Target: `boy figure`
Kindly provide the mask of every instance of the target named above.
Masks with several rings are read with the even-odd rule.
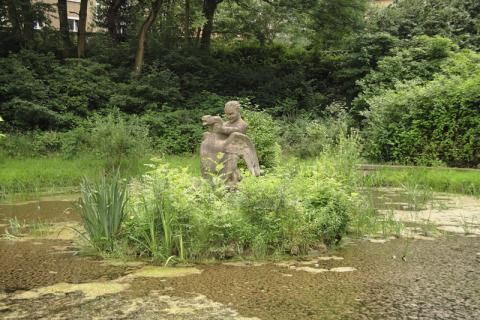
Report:
[[[210,174],[215,172],[225,175],[227,184],[230,188],[234,189],[236,184],[241,178],[240,172],[237,167],[238,161],[241,157],[245,159],[247,166],[253,175],[257,176],[261,173],[255,148],[249,138],[245,135],[248,125],[240,116],[240,103],[237,101],[230,101],[225,104],[224,112],[228,121],[223,122],[221,118],[217,116],[206,115],[201,118],[204,125],[209,126],[209,131],[204,133],[202,142],[200,147],[201,167],[202,176],[208,178]],[[223,164],[220,170],[218,164]]]
[[[241,107],[239,101],[230,101],[225,104],[224,111],[226,117],[228,121],[222,124],[218,123],[214,125],[214,131],[221,133],[227,136],[235,132],[239,132],[240,133],[245,134],[248,127],[248,124],[241,118],[240,113],[240,109]]]

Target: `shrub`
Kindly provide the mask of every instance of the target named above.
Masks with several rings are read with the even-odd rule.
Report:
[[[371,158],[378,161],[392,161],[401,163],[431,165],[440,161],[452,166],[477,166],[480,162],[479,146],[480,119],[478,115],[479,111],[480,98],[477,89],[480,84],[480,71],[478,67],[480,55],[476,53],[466,51],[454,54],[447,60],[439,73],[434,76],[433,80],[423,83],[412,81],[397,84],[393,89],[382,91],[373,97],[369,99],[370,111],[366,112],[367,126],[365,131],[366,151]]]
[[[138,167],[138,162],[146,157],[150,149],[150,141],[148,133],[148,128],[141,123],[138,118],[132,117],[127,120],[122,117],[119,112],[115,111],[104,117],[96,115],[93,119],[90,138],[90,144],[95,152],[105,161],[105,166],[108,170],[121,168],[126,170]]]
[[[191,178],[177,169],[170,169],[166,164],[159,164],[154,170],[147,173],[141,181],[134,185],[129,227],[129,238],[133,240],[138,252],[152,257],[159,260],[166,261],[172,256],[177,256],[182,259],[187,258],[184,248],[188,248],[189,240],[189,226],[194,208],[194,204],[186,189],[191,186]]]
[[[264,112],[248,110],[249,105],[247,104],[246,108],[242,112],[242,116],[248,124],[247,134],[252,141],[256,149],[260,165],[266,168],[272,168],[279,164],[281,151],[278,141],[278,128],[271,116]]]
[[[329,130],[328,120],[324,121],[315,119],[313,120],[306,116],[302,116],[291,122],[281,122],[281,134],[280,132],[282,148],[287,154],[291,154],[303,158],[315,157],[319,155],[333,144],[331,133]]]
[[[261,256],[267,253],[277,252],[282,254],[286,252],[290,252],[294,247],[298,247],[308,243],[308,234],[302,234],[302,230],[305,224],[302,207],[298,200],[298,194],[295,193],[295,189],[288,185],[291,181],[282,176],[268,175],[259,179],[252,177],[245,178],[239,185],[238,200],[237,207],[245,218],[248,224],[252,226],[253,238],[249,238],[249,243],[255,255]],[[261,243],[261,248],[256,247]],[[259,248],[261,252],[256,252]]]
[[[308,223],[315,235],[322,238],[326,245],[337,244],[345,233],[347,229],[347,225],[351,215],[353,206],[342,186],[338,181],[330,178],[325,178],[316,180],[309,190],[307,205],[307,211]]]
[[[220,114],[223,110],[224,103],[226,98],[207,92],[197,95],[187,102],[185,108],[179,109],[171,108],[165,105],[161,110],[152,110],[148,111],[140,118],[143,123],[148,126],[149,130],[155,149],[166,154],[180,154],[197,152],[202,139],[202,135],[205,130],[201,123],[201,116],[208,114]]]
[[[315,162],[311,165],[301,165],[297,163],[287,163],[261,177],[246,176],[239,184],[237,192],[228,192],[220,178],[210,182],[190,175],[187,169],[178,169],[172,168],[160,161],[153,164],[153,169],[131,185],[131,198],[128,216],[124,225],[127,240],[131,253],[153,257],[161,261],[169,261],[174,257],[181,260],[192,260],[208,258],[227,258],[237,254],[253,255],[257,257],[265,257],[266,255],[291,253],[296,254],[306,253],[309,248],[316,248],[322,241],[330,245],[338,243],[345,232],[351,215],[358,212],[357,203],[350,195],[354,188],[345,184],[346,174],[329,169],[338,158],[328,161],[324,158]],[[344,155],[338,152],[338,157]]]

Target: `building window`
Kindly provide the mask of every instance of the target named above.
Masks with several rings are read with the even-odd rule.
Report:
[[[45,26],[43,22],[34,21],[34,29],[36,30],[40,30]]]
[[[69,29],[70,32],[78,32],[79,18],[73,17],[68,17],[68,21]]]

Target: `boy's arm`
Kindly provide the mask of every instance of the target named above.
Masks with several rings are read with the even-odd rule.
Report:
[[[228,135],[235,132],[244,133],[245,133],[247,128],[247,124],[244,122],[242,123],[240,123],[233,126],[226,126],[225,123],[218,127],[218,132]]]

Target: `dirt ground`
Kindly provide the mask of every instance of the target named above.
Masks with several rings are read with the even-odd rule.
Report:
[[[108,263],[97,258],[80,256],[73,240],[29,239],[22,241],[0,240],[0,318],[9,319],[248,319],[480,319],[480,237],[447,233],[433,240],[391,239],[385,242],[372,242],[367,239],[348,240],[343,247],[317,257],[277,262],[259,263],[240,262],[212,265],[200,265],[178,269],[160,269],[139,264]]]

